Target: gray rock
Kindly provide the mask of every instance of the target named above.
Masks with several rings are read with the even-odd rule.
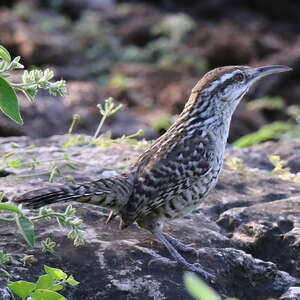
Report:
[[[199,210],[183,218],[167,223],[165,231],[188,243],[194,243],[199,252],[199,257],[189,254],[185,254],[188,261],[201,263],[205,269],[216,275],[216,282],[212,285],[222,297],[233,296],[248,300],[265,299],[269,297],[291,297],[282,299],[297,299],[295,286],[299,284],[299,243],[300,184],[281,180],[278,176],[269,174],[270,166],[266,168],[267,158],[266,153],[272,154],[272,148],[278,154],[290,152],[290,156],[297,160],[297,147],[300,147],[300,140],[289,143],[269,143],[248,149],[228,149],[227,154],[231,157],[244,158],[246,168],[241,172],[225,167],[215,191],[201,204]],[[108,226],[104,224],[109,212],[88,204],[71,203],[77,210],[76,214],[83,219],[85,234],[85,246],[74,247],[71,240],[67,239],[67,232],[56,224],[56,220],[44,220],[37,223],[36,228],[37,247],[29,249],[15,226],[10,225],[0,226],[0,249],[12,254],[12,261],[5,266],[12,276],[12,280],[21,280],[35,281],[43,272],[43,264],[62,269],[80,281],[80,285],[74,288],[66,288],[62,293],[69,299],[192,299],[185,291],[182,278],[184,270],[177,268],[172,269],[165,266],[155,264],[148,266],[148,262],[154,257],[163,257],[170,260],[168,252],[158,243],[147,240],[149,233],[135,226],[122,231],[118,230],[118,218],[114,219]],[[72,176],[77,182],[92,180],[104,175],[108,176],[125,169],[141,150],[134,150],[127,144],[115,144],[104,147],[88,147],[87,143],[66,149],[62,147],[68,136],[54,136],[50,138],[34,140],[28,137],[0,139],[0,157],[9,152],[16,153],[10,159],[18,157],[21,163],[21,168],[6,168],[0,179],[0,188],[8,199],[26,191],[48,185],[49,174],[47,170],[53,166],[52,157],[61,165],[65,152],[69,153],[69,161],[78,167],[74,170],[64,165],[59,166],[63,176],[55,177],[56,183],[68,183],[68,176]],[[40,241],[48,237],[57,242],[54,254],[42,254]],[[0,278],[0,299],[9,299],[4,278]],[[34,255],[35,259],[31,266],[23,266],[22,259],[25,255]],[[68,203],[62,203],[51,206],[54,210],[63,211]],[[32,171],[31,164],[33,157],[41,163]],[[35,147],[24,150],[33,143]]]
[[[280,300],[299,300],[300,298],[300,287],[290,287],[287,292],[283,294],[280,298]]]

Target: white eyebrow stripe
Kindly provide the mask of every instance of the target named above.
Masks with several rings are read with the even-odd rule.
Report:
[[[239,73],[239,70],[234,70],[231,74],[231,72],[223,74],[221,77],[211,82],[211,84],[205,89],[205,93],[209,93],[213,91],[220,83],[222,83],[231,78],[237,73]]]
[[[213,81],[205,91],[207,92],[211,92],[212,91],[219,85],[220,81],[221,80],[216,80],[214,81]]]
[[[235,72],[233,73],[226,73],[222,75],[220,79],[221,79],[222,82],[226,81],[226,80],[231,78],[237,73]]]

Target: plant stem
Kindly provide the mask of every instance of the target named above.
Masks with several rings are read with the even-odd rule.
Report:
[[[0,221],[5,222],[15,222],[15,218],[0,218]]]
[[[48,171],[45,171],[45,172],[30,174],[24,175],[20,175],[14,176],[17,178],[23,178],[32,177],[39,176],[48,175],[52,172]]]
[[[25,88],[31,87],[36,84],[39,84],[36,82],[30,83],[24,84],[26,83],[15,83],[9,82],[12,87],[14,88],[21,89],[21,90]]]
[[[31,221],[35,221],[45,218],[53,216],[57,217],[61,217],[65,218],[65,214],[58,213],[52,212],[44,215],[40,215],[35,217],[31,217]]]
[[[107,116],[108,115],[104,114],[100,122],[94,135],[92,140],[95,140],[97,137],[100,131]]]

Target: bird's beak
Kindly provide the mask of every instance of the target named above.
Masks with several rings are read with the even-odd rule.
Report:
[[[287,66],[281,65],[271,65],[269,66],[265,66],[261,67],[253,68],[252,72],[251,81],[256,81],[264,77],[269,75],[278,73],[283,72],[292,71],[293,69]]]

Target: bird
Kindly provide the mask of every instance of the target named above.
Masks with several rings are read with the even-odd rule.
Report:
[[[163,232],[164,224],[170,220],[183,217],[197,208],[201,202],[211,191],[215,187],[222,167],[232,116],[238,104],[250,88],[259,80],[269,75],[293,70],[289,67],[282,65],[270,65],[261,67],[239,66],[225,66],[214,69],[205,74],[198,82],[192,90],[190,96],[178,118],[167,131],[152,143],[125,172],[109,178],[100,178],[91,182],[58,186],[52,186],[28,192],[13,200],[28,207],[36,208],[58,202],[63,202],[68,200],[92,204],[111,210],[107,223],[116,216],[120,216],[120,229],[124,229],[134,223],[152,233],[155,238],[165,246],[176,263],[188,270],[198,273],[206,280],[213,281],[214,277],[211,272],[206,270],[199,263],[190,263],[178,252],[196,251],[194,247],[185,244],[169,234]],[[152,259],[152,262],[160,259]]]

